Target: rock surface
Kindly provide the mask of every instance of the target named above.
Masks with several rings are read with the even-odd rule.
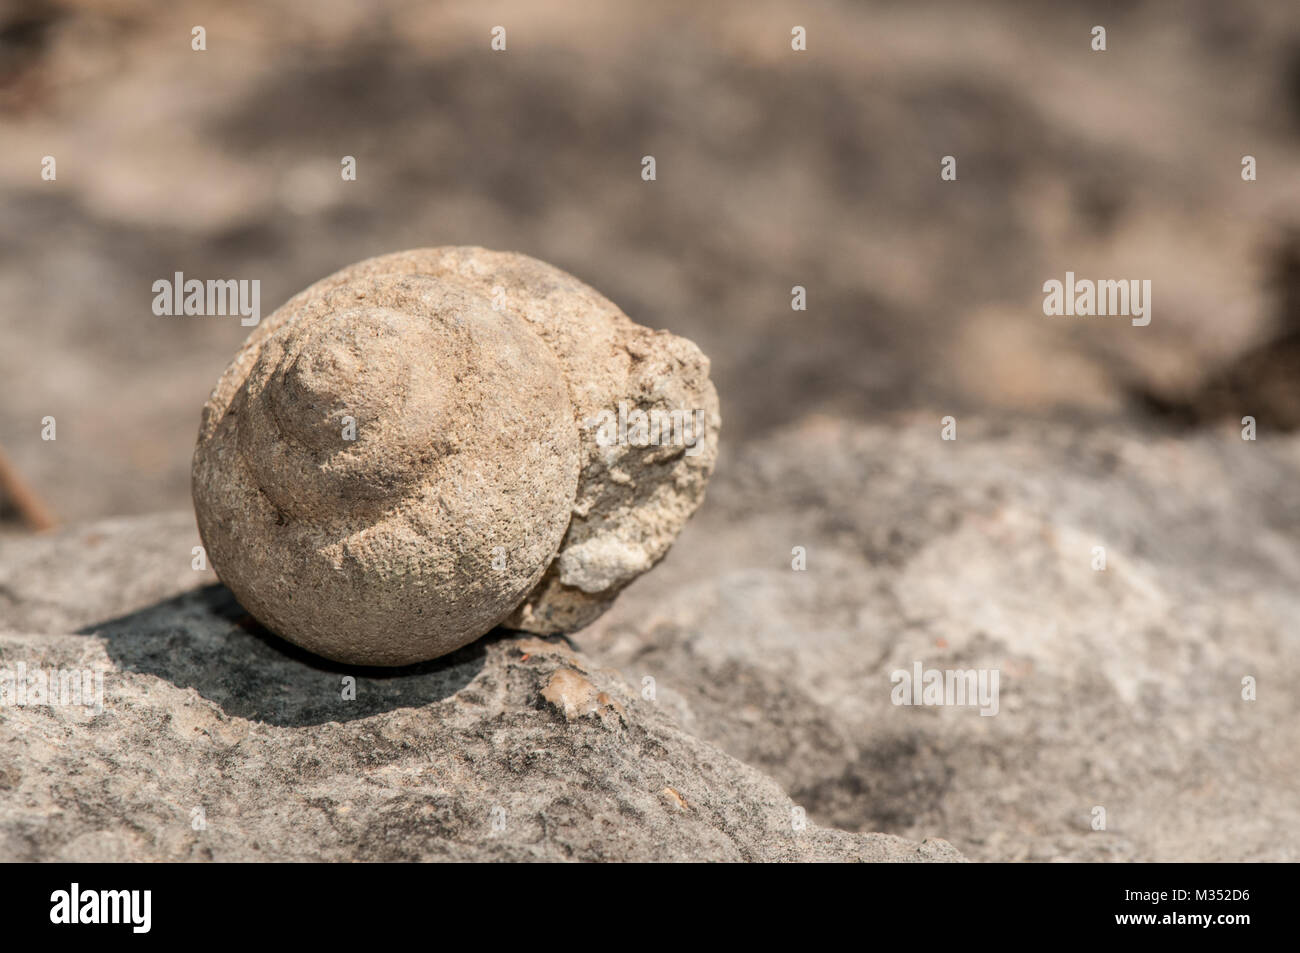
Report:
[[[81,706],[0,707],[0,860],[813,860],[922,861],[962,859],[944,840],[915,843],[882,834],[851,834],[798,823],[796,808],[771,779],[683,731],[660,707],[559,640],[499,633],[434,662],[403,669],[348,669],[308,655],[258,627],[209,572],[189,568],[196,531],[188,513],[108,522],[49,536],[0,542],[0,666],[104,672],[103,713]],[[355,678],[355,699],[345,701],[346,675]]]
[[[630,581],[660,560],[700,502],[716,455],[719,414],[706,359],[690,341],[637,326],[606,299],[571,276],[526,256],[468,247],[412,250],[365,261],[329,276],[291,299],[253,330],[205,405],[192,482],[200,532],[219,576],[258,620],[283,637],[327,658],[358,664],[401,665],[432,659],[467,644],[510,616],[512,627],[546,634],[573,630],[597,617]],[[619,432],[629,413],[664,414],[675,427],[669,434]]]
[[[340,669],[287,653],[284,644],[227,618],[239,611],[188,566],[195,533],[187,517],[109,522],[75,533],[0,544],[2,658],[107,659],[128,702],[87,725],[62,710],[2,710],[3,842],[10,856],[54,856],[121,839],[142,855],[162,855],[159,837],[199,857],[215,843],[189,831],[187,810],[203,803],[224,858],[266,841],[268,854],[398,856],[403,838],[368,847],[387,801],[445,812],[450,835],[413,840],[427,856],[797,856],[919,856],[916,846],[820,831],[823,842],[766,840],[791,809],[780,788],[817,824],[911,838],[942,836],[971,860],[1300,860],[1300,642],[1300,511],[1290,490],[1300,469],[1300,436],[1242,441],[1236,427],[1185,437],[1133,429],[1083,429],[1027,423],[1000,427],[961,418],[957,442],[941,442],[937,416],[898,429],[812,420],[721,462],[707,502],[663,564],[625,591],[612,611],[574,636],[576,658],[499,635],[412,675],[360,678],[354,717],[339,713]],[[971,708],[893,706],[891,674],[918,661],[935,668],[999,670],[999,714],[984,718]],[[495,805],[525,841],[485,840]],[[274,810],[304,822],[309,839],[278,835]],[[627,817],[619,840],[595,833],[596,818]],[[806,571],[791,570],[793,547],[807,549]],[[1106,548],[1106,570],[1093,570],[1094,546]],[[1246,676],[1257,680],[1256,701],[1241,697]],[[236,812],[259,833],[230,831]],[[1093,830],[1096,807],[1105,809],[1106,830]],[[679,798],[699,814],[673,814]],[[91,625],[100,636],[68,636]]]
[[[1234,426],[1185,438],[1139,430],[1097,430],[1022,423],[1010,429],[961,419],[956,442],[942,442],[937,414],[899,429],[850,427],[826,421],[783,433],[720,466],[707,505],[662,567],[626,592],[613,612],[574,637],[583,650],[633,677],[655,677],[660,699],[688,729],[774,776],[817,821],[845,829],[941,833],[969,858],[985,860],[1294,861],[1300,858],[1300,632],[1300,506],[1292,489],[1300,472],[1300,438],[1270,433],[1247,443]],[[983,718],[972,708],[894,706],[891,675],[919,661],[932,669],[998,669],[1000,712]],[[806,547],[807,570],[791,571],[794,546]],[[1242,700],[1245,677],[1256,680],[1257,701]],[[1094,570],[1095,546],[1105,547],[1106,569]],[[1106,830],[1092,829],[1097,807],[1105,809]]]

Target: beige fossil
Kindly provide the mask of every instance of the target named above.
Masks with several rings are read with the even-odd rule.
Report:
[[[720,418],[706,358],[690,340],[638,326],[600,294],[566,273],[527,256],[466,246],[399,252],[352,265],[302,291],[256,327],[220,379],[205,407],[193,463],[193,494],[199,527],[211,564],[240,601],[266,627],[319,655],[356,664],[399,665],[435,658],[472,641],[499,624],[544,634],[575,630],[597,617],[629,582],[661,559],[701,499],[715,460]],[[625,427],[629,411],[664,423],[663,432]],[[673,430],[667,423],[685,419],[697,425]]]

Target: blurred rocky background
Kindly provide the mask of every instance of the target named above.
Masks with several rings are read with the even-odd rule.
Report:
[[[246,333],[236,317],[155,317],[151,284],[162,277],[260,278],[264,314],[310,282],[360,258],[421,245],[473,244],[534,254],[586,280],[642,323],[690,336],[711,358],[724,413],[723,451],[708,502],[669,559],[574,643],[594,659],[664,686],[656,713],[774,778],[819,825],[945,839],[974,859],[1297,859],[1297,653],[1300,426],[1300,6],[1266,0],[1035,5],[1016,2],[606,3],[224,0],[8,0],[0,17],[0,450],[29,501],[3,496],[10,518],[34,507],[65,524],[189,507],[189,462],[203,400]],[[194,687],[184,659],[219,623],[166,617],[194,541],[183,519],[163,533],[178,562],[142,562],[134,589],[119,568],[156,516],[87,536],[114,541],[105,563],[68,568],[69,538],[12,540],[0,556],[0,654],[28,656],[39,633],[66,656],[74,628],[153,611],[131,637],[117,624],[102,643],[141,695]],[[76,812],[52,793],[58,767],[37,749],[9,787],[27,798],[3,828],[15,855],[58,856],[118,807],[97,808],[94,772]],[[991,666],[1003,670],[1003,714],[892,708],[888,672],[917,658],[938,667]],[[1152,319],[1044,317],[1042,283],[1065,275],[1152,280]],[[700,856],[793,857],[716,816],[701,827]],[[552,791],[551,825],[533,856],[562,856],[592,816]],[[257,684],[234,702],[218,672],[198,722],[257,720]],[[120,721],[77,743],[117,752],[158,714],[124,701]],[[188,856],[186,850],[134,823],[131,856]],[[168,658],[141,663],[160,627],[179,639]],[[1239,700],[1244,675],[1269,676],[1254,707]],[[176,792],[196,753],[169,749]],[[1111,806],[1110,834],[1090,831],[1093,806]],[[939,418],[958,418],[957,443],[939,443]],[[790,572],[793,545],[808,547],[808,573]],[[1106,574],[1088,566],[1095,544],[1112,553]],[[1259,441],[1240,440],[1241,416],[1257,417]],[[808,311],[790,310],[791,286],[807,287]],[[957,157],[958,181],[940,181],[942,156]],[[790,51],[793,25],[807,27],[808,51]],[[1107,52],[1089,49],[1094,24],[1107,27]],[[656,156],[658,181],[642,182],[640,158]],[[488,47],[494,25],[507,27],[507,52]],[[1242,156],[1257,158],[1258,182],[1242,181]],[[342,156],[357,157],[357,181],[340,179]],[[190,50],[193,26],[206,28],[207,51]],[[57,180],[41,180],[43,156],[57,158]],[[57,418],[57,441],[41,440],[43,417]]]
[[[640,322],[690,336],[712,357],[730,448],[815,411],[865,421],[908,410],[1089,420],[1123,418],[1193,419],[1201,390],[1234,361],[1300,322],[1300,7],[1278,2],[1091,3],[1051,9],[1015,2],[694,4],[231,0],[219,4],[146,0],[7,0],[0,16],[0,448],[62,521],[187,505],[189,457],[202,401],[247,331],[235,318],[158,318],[151,311],[153,281],[171,276],[260,278],[264,313],[335,268],[375,254],[422,245],[475,244],[530,253],[586,279]],[[1143,329],[1118,319],[1044,318],[1042,282],[1065,274],[1153,280],[1153,322]],[[1298,405],[1271,390],[1276,416],[1295,424]],[[1107,26],[1108,51],[1090,51],[1092,25]],[[940,181],[941,156],[958,158],[958,181]],[[791,312],[790,288],[808,287],[808,311]],[[808,51],[790,51],[792,25],[807,27]],[[1257,157],[1259,181],[1241,181],[1242,155]],[[507,26],[507,52],[489,49],[492,26]],[[639,178],[644,154],[657,157],[657,182]],[[357,157],[357,181],[341,180],[341,156]],[[39,440],[44,416],[57,418],[58,441]],[[207,52],[191,51],[192,26],[206,28]],[[57,181],[40,178],[44,155],[57,158]],[[1260,400],[1241,413],[1271,416]]]

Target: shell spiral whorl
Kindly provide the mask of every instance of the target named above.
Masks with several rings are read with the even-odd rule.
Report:
[[[598,615],[626,583],[659,559],[700,499],[716,452],[717,404],[703,355],[685,339],[641,328],[576,279],[531,258],[476,249],[450,248],[400,253],[351,266],[300,293],[256,327],[206,404],[193,466],[193,490],[200,531],[213,566],[244,606],[270,629],[313,652],[347,663],[397,665],[434,658],[468,643],[502,622],[544,633],[576,628]],[[672,447],[598,446],[587,423],[592,414],[621,400],[647,406],[692,403],[710,420],[697,452],[671,454]]]

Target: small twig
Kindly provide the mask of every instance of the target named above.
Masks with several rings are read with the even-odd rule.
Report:
[[[53,528],[57,525],[54,516],[31,488],[22,480],[17,471],[8,461],[4,453],[0,449],[0,497],[7,498],[27,526],[35,533]]]

